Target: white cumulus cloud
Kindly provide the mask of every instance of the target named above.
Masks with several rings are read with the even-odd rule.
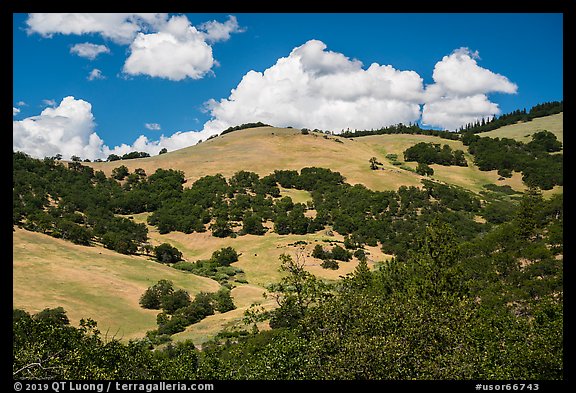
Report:
[[[219,63],[213,58],[212,44],[228,40],[232,34],[246,31],[239,26],[236,16],[229,16],[225,22],[211,21],[200,24],[197,28],[193,26],[185,15],[176,15],[171,17],[165,13],[30,13],[26,22],[28,34],[38,34],[48,38],[56,34],[74,35],[97,34],[120,45],[129,45],[129,55],[124,64],[123,71],[125,75],[143,75],[179,81],[186,78],[199,79],[212,73],[211,69]],[[93,60],[102,53],[110,53],[108,46],[86,43],[74,45],[69,51],[73,54]]]
[[[61,153],[64,159],[69,159],[74,155],[92,160],[97,159],[105,159],[111,154],[122,155],[134,151],[143,151],[155,156],[164,147],[171,151],[195,144],[200,140],[205,139],[212,134],[205,132],[177,132],[168,137],[163,135],[157,140],[150,140],[145,136],[141,135],[132,144],[123,144],[109,148],[95,131],[96,125],[92,110],[92,106],[88,101],[69,96],[63,98],[61,102],[53,107],[47,107],[39,115],[13,121],[13,150],[24,152],[36,158],[51,157]],[[148,124],[153,128],[160,125],[153,123]]]
[[[232,33],[240,33],[245,31],[245,29],[241,28],[238,23],[237,18],[234,16],[230,15],[227,21],[223,23],[214,20],[200,24],[198,28],[201,32],[207,41],[212,43],[214,42],[227,41],[230,37]]]
[[[106,79],[105,77],[99,69],[95,68],[89,74],[87,78],[90,81],[101,79]]]
[[[62,34],[67,35],[98,34],[119,44],[129,44],[134,38],[138,32],[144,29],[153,29],[164,24],[167,18],[167,14],[155,13],[31,13],[26,21],[27,25],[27,31],[29,34],[36,33],[46,37],[50,37],[55,34]]]
[[[185,16],[172,16],[159,32],[149,34],[139,33],[130,46],[130,54],[123,67],[123,72],[130,75],[146,75],[178,81],[186,78],[199,79],[209,72],[214,64],[212,49],[206,42],[203,35],[193,26]]]
[[[42,158],[48,156],[53,156],[59,153],[65,158],[69,158],[73,155],[91,159],[100,158],[103,142],[94,131],[95,125],[91,104],[83,100],[69,96],[62,99],[58,106],[45,108],[39,115],[13,122],[13,150],[25,152],[35,157]]]
[[[359,60],[351,59],[340,53],[329,51],[323,41],[311,40],[292,50],[288,57],[281,58],[272,66],[263,72],[249,71],[226,99],[208,101],[207,106],[213,118],[203,128],[215,132],[240,123],[259,121],[275,125],[314,128],[337,131],[348,128],[367,129],[380,127],[401,122],[406,123],[418,120],[420,113],[419,101],[423,93],[423,80],[416,72],[397,70],[389,65],[379,65],[375,63],[365,70]]]
[[[489,101],[487,93],[498,93],[515,94],[518,87],[504,76],[493,72],[478,65],[479,54],[467,48],[458,48],[449,55],[443,57],[435,66],[432,77],[435,83],[426,87],[422,117],[422,123],[426,125],[442,127],[450,130],[454,130],[463,125],[484,118],[490,118],[494,115],[500,114],[500,110],[497,104]]]
[[[70,48],[70,53],[92,60],[96,59],[97,56],[104,53],[110,53],[109,49],[106,45],[102,45],[85,42],[86,43],[76,44]]]
[[[13,107],[13,116],[16,116],[20,111],[20,109],[15,107]]]
[[[311,40],[293,49],[288,56],[278,59],[275,64],[261,72],[252,70],[247,72],[228,97],[218,100],[212,99],[205,103],[206,110],[211,116],[201,131],[179,131],[167,136],[163,134],[154,141],[142,135],[133,142],[109,148],[97,135],[90,102],[66,96],[57,107],[55,102],[45,101],[53,106],[45,108],[40,115],[13,122],[14,148],[40,158],[61,153],[65,158],[75,155],[88,159],[107,158],[111,153],[120,155],[133,151],[143,151],[155,156],[163,147],[171,151],[193,145],[232,126],[244,123],[260,121],[271,125],[316,128],[338,132],[344,129],[370,129],[400,123],[416,122],[451,129],[482,118],[489,118],[500,112],[497,104],[490,101],[487,95],[492,92],[515,93],[518,87],[505,77],[479,66],[477,53],[462,48],[445,57],[436,64],[433,75],[434,83],[424,87],[422,78],[414,71],[397,69],[390,65],[371,64],[367,69],[360,61],[329,50],[322,41]],[[183,17],[172,17],[159,33],[147,34],[140,33],[143,59],[147,51],[161,57],[166,54],[158,46],[159,42],[173,42],[172,50],[183,49],[182,58],[186,58],[187,46],[205,42],[198,31]],[[206,70],[173,69],[169,67],[163,71],[146,69],[171,78],[195,75]],[[148,130],[161,130],[158,123],[144,123]],[[452,73],[445,72],[446,67],[453,69]],[[465,79],[471,81],[469,85],[464,84]]]
[[[484,118],[490,119],[496,114],[500,113],[498,105],[489,101],[485,95],[481,94],[464,97],[448,97],[433,101],[424,105],[422,113],[422,123],[432,125],[439,125],[449,130],[455,130],[465,124],[474,122],[479,119]]]
[[[495,73],[487,69],[478,66],[476,59],[479,58],[478,52],[472,52],[467,48],[459,48],[436,64],[433,73],[433,80],[447,93],[462,96],[468,96],[478,94],[483,94],[489,92],[516,93],[518,87],[509,81],[506,77]]]

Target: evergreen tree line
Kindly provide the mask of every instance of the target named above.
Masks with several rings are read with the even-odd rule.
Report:
[[[389,126],[374,130],[366,130],[344,131],[338,135],[347,138],[353,138],[372,135],[402,134],[427,135],[439,137],[444,139],[457,140],[460,138],[458,133],[442,130],[423,129],[417,124],[411,124],[406,125],[402,123],[397,123],[399,124]]]
[[[563,101],[552,101],[535,105],[527,112],[525,108],[521,110],[518,109],[508,113],[497,116],[497,114],[490,119],[486,120],[483,118],[472,123],[468,123],[459,128],[459,132],[462,133],[468,132],[475,133],[487,132],[504,126],[514,124],[520,122],[525,122],[530,121],[535,118],[547,116],[563,112]]]

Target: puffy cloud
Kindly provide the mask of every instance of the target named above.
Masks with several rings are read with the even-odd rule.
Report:
[[[13,122],[13,150],[25,152],[35,157],[42,158],[48,156],[53,156],[59,153],[65,158],[69,158],[73,155],[93,159],[101,157],[101,151],[103,142],[94,131],[95,125],[91,104],[83,100],[68,96],[63,99],[58,106],[45,108],[39,115]]]
[[[484,94],[488,92],[516,93],[517,89],[517,85],[509,81],[506,77],[479,66],[476,61],[479,57],[478,52],[472,52],[467,48],[459,48],[438,62],[435,66],[433,73],[433,79],[444,91],[450,94],[462,96],[469,96],[477,94]]]
[[[145,123],[145,127],[150,130],[161,130],[161,128],[160,124],[156,123]]]
[[[122,155],[130,152],[137,151],[147,152],[152,155],[157,155],[162,148],[165,148],[169,151],[176,150],[197,144],[200,140],[205,140],[210,136],[216,134],[213,132],[204,130],[202,131],[179,131],[169,136],[161,135],[158,140],[150,140],[147,136],[141,135],[131,144],[122,144],[113,148],[104,145],[102,148],[102,152],[101,157],[106,158],[111,154]]]
[[[366,129],[375,128],[392,124],[414,122],[420,117],[419,101],[423,93],[423,79],[414,71],[399,71],[388,65],[384,66],[375,63],[363,70],[361,61],[350,59],[343,54],[326,50],[326,44],[317,40],[311,40],[292,50],[288,57],[281,58],[272,66],[263,72],[249,71],[227,99],[208,101],[207,107],[213,118],[205,124],[204,129],[215,133],[230,126],[248,122],[260,121],[280,126],[317,128],[337,131],[348,128]]]
[[[168,14],[155,13],[31,13],[26,21],[28,34],[36,33],[48,38],[55,34],[98,34],[119,44],[130,45],[130,53],[123,66],[123,72],[127,75],[145,75],[178,81],[186,78],[199,79],[212,72],[211,68],[219,63],[213,58],[211,43],[228,40],[231,34],[245,31],[239,25],[236,17],[230,15],[224,23],[216,21],[205,22],[199,26],[199,30],[191,24],[185,15],[177,15],[169,18]],[[71,53],[93,60],[100,54],[110,52],[107,46],[87,43],[77,44],[70,49]]]
[[[20,109],[15,107],[13,107],[13,116],[16,116],[20,111]]]
[[[511,82],[504,76],[481,67],[477,63],[479,56],[478,52],[472,52],[467,48],[459,48],[451,53],[436,64],[433,73],[434,84],[427,86],[424,96],[424,105],[422,115],[422,123],[426,125],[435,126],[453,130],[467,123],[476,121],[482,118],[489,118],[500,113],[498,105],[489,101],[486,94],[494,92],[512,94],[517,93],[517,85]]]
[[[478,66],[479,54],[466,48],[460,48],[445,56],[436,64],[433,73],[434,83],[423,88],[423,79],[413,70],[400,71],[389,65],[381,65],[374,63],[365,69],[359,60],[351,59],[340,53],[329,51],[323,41],[311,40],[303,45],[293,49],[288,57],[280,58],[274,65],[263,72],[249,71],[226,99],[207,101],[206,106],[213,118],[204,125],[204,130],[215,133],[230,126],[248,122],[261,121],[275,125],[326,129],[337,131],[347,128],[356,129],[371,129],[393,124],[413,122],[421,120],[423,124],[453,130],[469,122],[499,114],[499,106],[488,99],[488,94],[494,92],[512,94],[517,92],[517,85],[511,82],[504,76]]]
[[[30,13],[26,22],[28,27],[27,30],[28,34],[37,33],[45,37],[50,37],[54,34],[74,34],[78,35],[85,34],[101,34],[102,36],[120,44],[129,44],[134,38],[138,32],[144,29],[153,29],[163,25],[167,18],[167,14],[155,13]]]
[[[357,60],[351,60],[343,54],[326,50],[327,46],[322,41],[316,40],[310,40],[303,45],[292,50],[290,57],[299,61],[303,70],[308,73],[317,76],[335,74],[339,73],[343,74],[361,69],[362,63]]]
[[[227,21],[223,23],[216,21],[211,21],[203,23],[198,27],[204,36],[207,42],[212,42],[227,41],[232,33],[238,33],[246,31],[238,25],[237,17],[230,15]]]
[[[171,151],[195,144],[200,140],[206,138],[213,134],[205,132],[178,132],[168,137],[162,136],[157,140],[152,141],[142,135],[131,144],[123,144],[111,148],[105,144],[95,131],[96,124],[92,111],[92,105],[87,101],[69,96],[62,99],[59,105],[45,108],[39,115],[26,118],[22,120],[13,121],[13,151],[22,151],[36,158],[41,158],[62,154],[64,159],[69,159],[74,155],[92,160],[97,159],[105,159],[111,154],[121,155],[134,151],[143,151],[155,156],[164,147]],[[158,124],[152,123],[147,125],[154,128],[160,129]]]
[[[89,74],[87,78],[90,82],[91,81],[99,79],[106,79],[105,77],[99,69],[95,68]]]
[[[465,124],[473,122],[481,118],[491,118],[496,114],[500,113],[498,105],[489,101],[486,96],[482,94],[472,96],[445,98],[425,104],[422,113],[422,123],[429,125],[440,125],[445,129],[454,130]]]
[[[124,65],[123,70],[126,74],[135,75],[146,75],[178,81],[188,77],[195,79],[201,78],[210,71],[214,63],[211,47],[205,42],[204,37],[188,20],[185,16],[174,16],[165,24],[159,32],[149,34],[139,33],[130,46],[130,54]]]
[[[390,65],[371,64],[367,69],[359,61],[331,51],[320,41],[312,40],[296,48],[263,72],[248,71],[226,99],[206,101],[205,108],[212,118],[205,123],[202,131],[180,131],[168,136],[162,135],[154,141],[141,134],[132,144],[124,144],[111,148],[105,145],[96,133],[90,103],[67,96],[57,107],[44,109],[40,115],[13,122],[14,148],[38,157],[51,156],[61,152],[65,158],[75,154],[86,159],[106,158],[112,153],[120,155],[133,151],[145,151],[155,156],[163,147],[171,151],[193,145],[229,127],[244,123],[259,121],[278,126],[317,128],[339,132],[343,129],[370,129],[393,124],[421,121],[425,124],[454,130],[463,124],[500,113],[498,105],[489,100],[487,94],[491,92],[514,93],[517,87],[505,77],[476,65],[477,55],[461,48],[437,63],[433,76],[435,83],[424,88],[422,78],[415,72],[398,70]],[[162,40],[173,40],[174,48],[185,47],[192,42],[204,42],[202,35],[183,17],[173,17],[160,32],[152,34],[139,34],[143,44],[151,44],[148,49],[160,56],[166,55],[155,45]],[[161,130],[160,124],[146,122],[145,127],[151,130]],[[442,69],[447,64],[455,70],[451,78]],[[460,78],[469,78],[472,82],[467,88]],[[178,74],[172,69],[171,78]]]
[[[97,56],[103,53],[111,53],[108,47],[104,45],[94,44],[86,42],[87,43],[76,44],[70,48],[70,53],[92,60],[96,59]]]

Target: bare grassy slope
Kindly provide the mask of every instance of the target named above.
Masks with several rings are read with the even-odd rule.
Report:
[[[557,139],[561,142],[563,142],[563,113],[533,119],[533,121],[514,124],[502,127],[495,130],[479,134],[479,136],[496,138],[494,137],[505,137],[515,139],[525,143],[530,141],[533,133],[544,130],[549,131],[556,135]]]
[[[316,133],[302,135],[299,130],[267,127],[261,127],[233,132],[204,142],[197,145],[149,158],[89,164],[96,169],[100,169],[109,174],[116,166],[125,165],[132,171],[137,168],[143,168],[149,175],[159,168],[172,168],[184,171],[188,181],[192,182],[203,176],[220,173],[228,178],[241,169],[255,172],[263,176],[279,169],[299,170],[304,167],[313,166],[329,168],[342,173],[350,183],[362,183],[373,189],[396,189],[398,184],[418,185],[419,181],[416,176],[400,171],[391,171],[384,176],[373,176],[369,167],[369,159],[373,156],[378,156],[382,162],[385,158],[380,156],[378,148],[370,139],[362,138],[351,140],[334,136],[326,136]]]
[[[421,176],[393,165],[386,157],[387,154],[396,154],[399,161],[403,161],[403,151],[419,142],[429,142],[449,145],[454,149],[467,150],[463,143],[431,136],[415,135],[379,135],[348,139],[336,136],[313,133],[302,135],[299,130],[262,127],[237,131],[211,139],[200,144],[164,154],[147,158],[87,164],[108,174],[115,168],[123,164],[133,171],[137,168],[143,168],[147,174],[152,174],[158,168],[182,170],[189,184],[203,176],[220,173],[228,178],[240,170],[252,171],[264,176],[278,169],[300,170],[304,167],[314,166],[328,168],[344,175],[348,183],[353,184],[361,183],[374,190],[396,190],[401,186],[421,186]],[[433,166],[436,179],[461,186],[477,192],[487,183],[507,184],[518,190],[524,189],[519,175],[504,181],[499,181],[496,171],[482,172],[472,165],[472,158],[468,155],[469,168]],[[375,171],[370,170],[369,159],[375,156],[383,165],[381,170]],[[406,165],[415,169],[415,162]]]
[[[215,292],[220,288],[219,284],[210,279],[185,273],[139,256],[127,256],[99,247],[80,246],[42,234],[18,229],[13,233],[13,306],[32,312],[37,312],[47,307],[64,307],[72,324],[77,324],[81,318],[92,318],[98,322],[100,330],[118,338],[142,337],[146,331],[156,328],[156,315],[158,311],[142,309],[139,305],[139,299],[146,289],[161,279],[173,280],[175,287],[186,289],[191,295],[201,291]]]

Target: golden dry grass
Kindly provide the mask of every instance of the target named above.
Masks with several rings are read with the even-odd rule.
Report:
[[[249,284],[242,284],[233,289],[231,294],[237,309],[222,314],[217,313],[189,327],[185,331],[175,335],[173,340],[185,340],[190,339],[196,344],[201,344],[214,336],[223,329],[246,328],[242,322],[244,312],[253,302],[259,302],[266,308],[274,307],[274,301],[270,298],[264,299],[262,295],[269,284],[279,281],[281,277],[279,256],[284,252],[295,259],[299,256],[303,262],[306,270],[320,278],[330,281],[336,281],[341,277],[353,272],[359,261],[355,259],[349,262],[341,262],[338,270],[323,269],[320,265],[322,261],[310,256],[315,245],[320,244],[329,250],[332,246],[327,240],[336,244],[343,241],[343,236],[336,233],[327,236],[328,230],[314,234],[298,235],[280,235],[270,232],[263,236],[247,235],[230,238],[219,238],[212,236],[209,232],[186,234],[179,232],[172,232],[162,235],[153,227],[148,227],[151,243],[155,245],[167,242],[177,247],[183,254],[184,259],[192,262],[197,260],[210,258],[212,252],[221,248],[231,246],[240,254],[239,261],[231,265],[242,269]],[[379,247],[367,247],[370,268],[377,262],[388,260],[391,256],[382,253]],[[138,222],[146,222],[147,213],[132,216]]]
[[[264,176],[278,169],[300,170],[304,167],[313,166],[328,168],[341,173],[349,184],[363,184],[372,190],[396,190],[402,185],[420,187],[422,177],[413,172],[395,166],[384,157],[388,154],[396,154],[402,163],[404,150],[420,142],[447,144],[453,148],[467,152],[467,148],[459,141],[454,141],[432,136],[399,134],[368,136],[350,139],[314,133],[303,135],[297,130],[268,127],[242,130],[217,137],[197,145],[149,158],[87,164],[108,174],[118,166],[125,165],[132,171],[137,168],[142,168],[150,175],[158,168],[182,169],[189,185],[202,176],[222,173],[227,179],[240,170],[252,171]],[[484,184],[491,183],[510,186],[520,192],[525,188],[518,173],[510,179],[500,180],[496,171],[482,172],[472,164],[472,157],[466,152],[469,167],[461,167],[433,165],[435,173],[431,178],[479,192]],[[535,119],[531,122],[509,126],[481,135],[504,136],[521,139],[540,128],[548,128],[562,139],[562,118],[561,114]],[[299,190],[283,190],[283,194],[291,196],[296,202],[305,202],[309,198]],[[383,165],[381,170],[374,171],[370,169],[369,162],[370,157],[376,157]],[[415,168],[416,163],[404,163],[409,167]]]
[[[152,174],[158,168],[170,168],[182,170],[189,184],[203,176],[222,173],[227,179],[240,170],[252,171],[264,176],[278,169],[299,170],[305,167],[314,166],[328,168],[341,173],[350,184],[362,183],[372,189],[380,189],[396,190],[400,184],[419,185],[419,176],[405,171],[388,171],[375,176],[369,168],[369,159],[378,154],[379,147],[368,137],[351,140],[335,136],[326,136],[315,133],[303,135],[297,130],[266,127],[247,129],[220,136],[200,144],[157,156],[139,159],[99,163],[86,163],[95,169],[102,170],[109,175],[114,168],[124,164],[132,171],[137,168],[143,168],[147,174]]]
[[[563,113],[538,118],[536,118],[529,122],[524,122],[505,126],[489,132],[480,133],[479,136],[486,137],[505,137],[515,139],[525,143],[531,141],[531,135],[539,131],[546,130],[552,132],[560,142],[563,142]]]
[[[200,291],[215,292],[221,286],[212,280],[179,271],[139,256],[127,256],[99,247],[80,246],[42,234],[16,229],[13,235],[13,306],[34,313],[46,308],[64,307],[72,324],[78,324],[79,320],[89,318],[96,320],[101,331],[120,338],[142,337],[146,331],[156,328],[156,315],[158,311],[141,309],[139,299],[146,289],[161,279],[167,279],[174,282],[175,287],[186,289],[192,295]]]

